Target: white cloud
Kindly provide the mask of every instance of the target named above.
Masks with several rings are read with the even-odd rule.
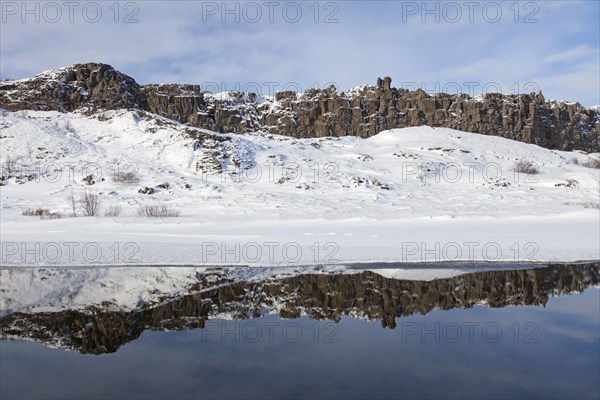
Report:
[[[542,88],[546,98],[553,98],[561,100],[577,101],[586,106],[596,105],[600,104],[600,65],[593,62],[589,62],[578,65],[570,71],[551,74],[541,76],[536,80]]]
[[[143,83],[158,82],[200,83],[205,82],[247,83],[252,82],[297,82],[303,87],[335,81],[341,89],[374,82],[378,76],[391,75],[396,86],[406,82],[427,82],[428,87],[454,82],[499,82],[504,88],[542,78],[557,97],[585,100],[598,97],[580,81],[598,82],[591,77],[593,68],[580,65],[598,62],[598,26],[591,28],[588,22],[597,5],[582,2],[577,13],[568,7],[540,5],[539,24],[515,24],[509,13],[501,23],[469,22],[465,18],[456,23],[422,23],[419,17],[403,22],[399,3],[389,2],[375,3],[341,2],[336,24],[313,23],[311,13],[301,23],[222,23],[216,18],[203,22],[201,2],[140,2],[139,24],[116,24],[109,19],[96,24],[85,23],[27,24],[12,20],[0,25],[0,71],[2,77],[23,78],[47,69],[88,61],[107,62]],[[580,36],[556,27],[585,25],[587,34]],[[577,78],[577,73],[585,73],[585,78]]]
[[[583,58],[594,54],[598,54],[598,49],[593,49],[590,45],[582,44],[564,51],[547,56],[542,60],[546,63],[551,63],[560,62],[571,61]]]

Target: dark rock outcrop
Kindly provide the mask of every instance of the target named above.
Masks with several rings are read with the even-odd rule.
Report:
[[[225,99],[202,91],[199,85],[155,84],[140,86],[131,78],[104,64],[88,63],[45,73],[29,80],[0,82],[0,107],[14,111],[22,109],[72,111],[83,108],[93,111],[99,109],[137,108],[194,126],[221,132],[243,133],[257,130],[301,138],[309,137],[346,136],[370,137],[386,129],[425,125],[504,137],[553,149],[600,152],[600,113],[576,103],[546,101],[541,93],[511,95],[489,94],[476,98],[463,94],[429,94],[421,90],[411,91],[393,88],[389,77],[378,78],[375,86],[363,86],[351,91],[338,93],[334,87],[323,89],[310,89],[300,94],[292,91],[278,92],[273,99],[257,101],[258,97],[252,93],[229,92]]]
[[[134,79],[116,70],[109,65],[90,63],[88,64],[78,64],[74,66],[42,73],[31,79],[18,81],[6,81],[0,82],[0,107],[13,111],[26,109],[33,110],[52,110],[64,112],[70,112],[84,107],[96,109],[145,108],[145,103],[141,94],[141,86],[136,83]]]
[[[84,310],[69,310],[52,313],[13,313],[0,318],[1,333],[12,338],[28,338],[85,353],[98,354],[117,351],[120,346],[137,338],[145,330],[176,330],[204,328],[206,320],[225,312],[238,319],[259,317],[266,311],[277,309],[281,318],[298,318],[303,311],[311,318],[338,321],[345,315],[357,315],[364,318],[381,321],[382,327],[396,327],[396,318],[417,314],[425,314],[435,309],[469,308],[484,301],[489,307],[503,307],[511,305],[545,305],[551,296],[583,291],[587,287],[600,284],[600,263],[554,264],[541,268],[480,272],[431,281],[412,281],[389,279],[372,272],[353,274],[300,274],[295,276],[256,282],[216,282],[217,286],[130,312],[114,311],[94,307]]]

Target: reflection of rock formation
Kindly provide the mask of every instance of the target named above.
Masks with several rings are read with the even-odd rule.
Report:
[[[122,345],[137,338],[145,330],[174,330],[203,328],[206,320],[226,313],[240,319],[253,318],[277,308],[282,318],[298,318],[304,311],[310,318],[338,320],[345,315],[356,315],[369,319],[380,319],[384,327],[395,328],[395,318],[419,313],[424,314],[434,309],[469,308],[482,301],[491,307],[503,307],[509,305],[534,305],[545,304],[550,296],[581,291],[590,286],[600,284],[600,262],[587,264],[551,265],[544,268],[480,272],[444,279],[429,281],[409,281],[389,279],[372,272],[352,274],[309,274],[257,282],[237,282],[167,301],[159,305],[130,312],[111,312],[95,307],[84,310],[34,314],[14,313],[0,319],[3,336],[34,339],[45,343],[73,349],[85,353],[97,354],[116,351]]]
[[[599,151],[600,125],[600,113],[583,107],[577,103],[546,101],[541,93],[506,95],[491,93],[476,99],[464,94],[429,94],[419,89],[414,91],[393,88],[389,77],[378,79],[375,86],[365,86],[349,92],[338,93],[335,88],[310,89],[301,94],[285,91],[276,94],[275,99],[261,102],[256,94],[233,92],[221,99],[201,90],[200,85],[138,85],[134,79],[115,70],[110,65],[90,63],[77,65],[37,76],[32,80],[0,82],[0,107],[15,111],[24,109],[70,111],[85,108],[92,110],[134,108],[147,111],[197,127],[223,132],[238,132],[261,131],[297,137],[354,136],[369,137],[387,129],[425,125],[498,136],[555,149],[595,152]]]

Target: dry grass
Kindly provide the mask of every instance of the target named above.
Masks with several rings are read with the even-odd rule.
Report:
[[[135,172],[128,172],[118,171],[114,176],[114,180],[115,182],[120,183],[135,184],[139,182],[139,178]]]
[[[2,164],[2,174],[7,175],[14,173],[16,171],[17,163],[15,158],[9,155],[7,155],[4,162]]]
[[[533,163],[527,160],[520,160],[515,163],[515,164],[513,168],[515,172],[523,173],[528,174],[538,174],[539,170],[537,166]]]
[[[64,129],[68,132],[74,133],[75,132],[75,128],[72,125],[70,121],[71,120],[66,120],[64,125]]]
[[[600,203],[588,201],[589,202],[568,202],[562,203],[565,205],[580,206],[587,209],[596,209],[600,210]]]
[[[59,212],[53,212],[47,209],[40,208],[34,209],[29,208],[31,209],[24,210],[21,215],[28,216],[38,216],[42,219],[58,219],[63,218],[63,215]]]
[[[139,217],[156,218],[177,217],[180,215],[180,211],[176,210],[170,206],[164,205],[143,205],[138,208],[137,213]]]
[[[598,209],[600,210],[600,205],[599,203],[589,202],[585,202],[587,203],[582,203],[583,208]]]
[[[594,159],[592,158],[580,164],[583,166],[588,168],[599,169],[600,169],[600,160]]]
[[[105,211],[104,216],[107,217],[116,217],[120,216],[122,211],[122,207],[119,205],[112,205]]]
[[[571,158],[571,163],[575,165],[580,165],[588,168],[599,169],[600,169],[600,160],[592,158],[589,159],[585,161],[581,162],[577,158],[573,158],[572,160]]]

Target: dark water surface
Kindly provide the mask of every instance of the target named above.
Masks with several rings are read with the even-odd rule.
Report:
[[[0,341],[0,396],[4,398],[414,398],[600,398],[600,294],[597,265],[582,271],[575,267],[512,272],[488,272],[432,282],[406,282],[387,279],[377,280],[374,274],[350,278],[331,277],[325,282],[296,277],[295,298],[278,302],[279,312],[256,318],[226,320],[207,317],[195,305],[196,297],[181,299],[170,306],[131,314],[90,312],[84,316],[66,311],[42,316],[18,315],[3,318],[3,331],[11,337],[30,337],[37,341],[7,340]],[[370,292],[366,295],[350,290],[353,280],[370,278]],[[70,338],[61,345],[71,350],[49,347],[56,335]],[[345,293],[339,303],[316,290],[322,287],[324,291]],[[220,309],[239,316],[239,308],[248,306],[244,301]],[[300,315],[289,315],[291,301],[295,306]],[[286,284],[279,284],[277,291],[285,292]],[[216,296],[223,301],[225,291]]]

